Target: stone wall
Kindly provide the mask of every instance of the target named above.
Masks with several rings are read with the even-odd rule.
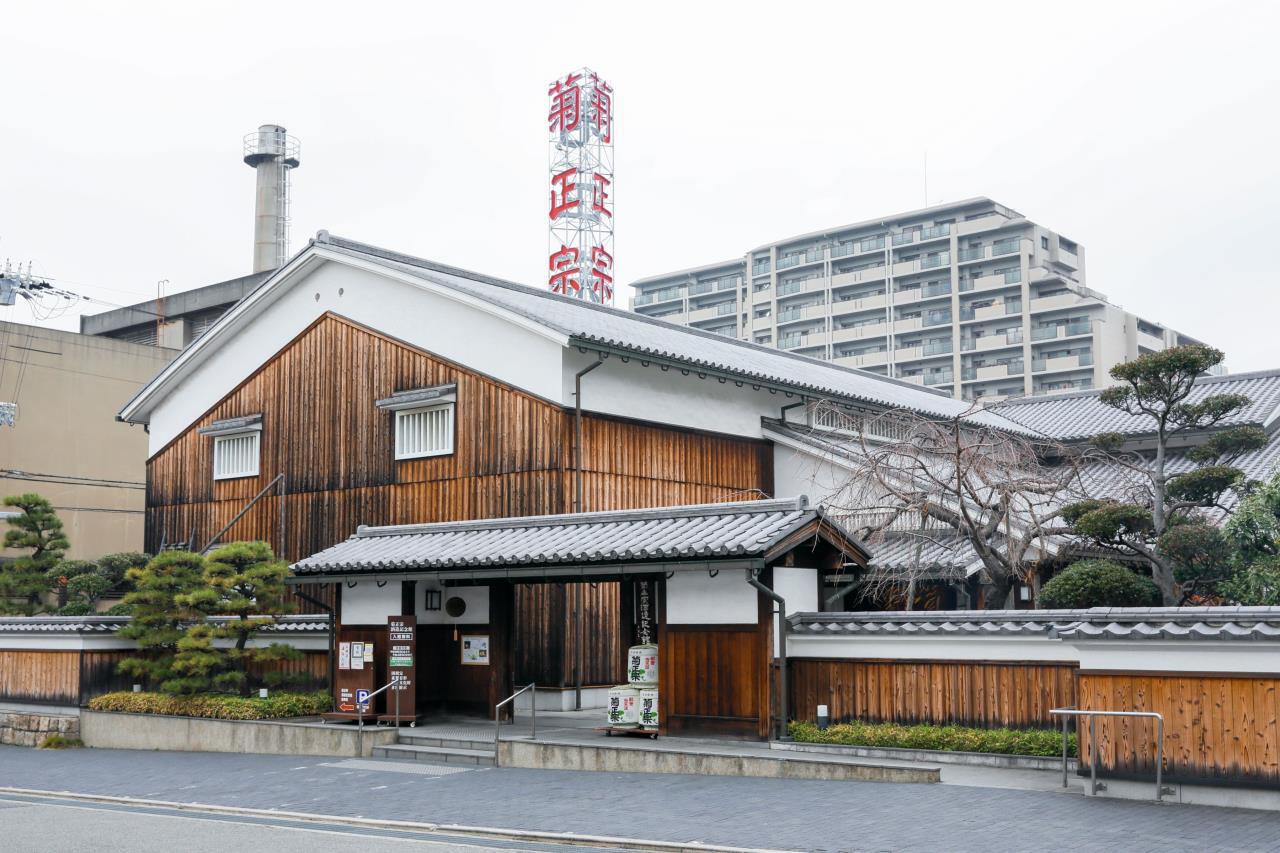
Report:
[[[33,712],[0,711],[0,744],[7,744],[31,747],[39,746],[47,736],[58,734],[68,738],[80,739],[80,721],[77,716],[48,714]]]

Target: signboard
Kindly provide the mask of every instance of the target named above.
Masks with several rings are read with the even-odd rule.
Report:
[[[653,596],[653,584],[646,580],[635,581],[635,620],[634,625],[636,642],[644,646],[656,642],[653,613],[654,609]]]
[[[351,668],[351,643],[347,642],[339,642],[338,661],[338,668],[342,670],[347,670]]]
[[[353,642],[351,645],[351,655],[350,668],[358,670],[363,668],[365,657],[365,643],[361,642]]]
[[[364,667],[365,660],[372,657],[374,646],[373,642],[361,642],[341,641],[337,644],[338,650],[338,662],[335,681],[336,711],[343,716],[357,713],[357,702],[361,693],[366,695],[373,690],[375,673],[372,667]]]
[[[462,635],[461,640],[461,664],[466,665],[489,665],[489,635]]]
[[[415,701],[416,697],[416,618],[412,616],[389,616],[387,625],[388,633],[387,680],[391,685],[385,705],[386,716],[394,721],[398,703],[399,718],[416,719]]]

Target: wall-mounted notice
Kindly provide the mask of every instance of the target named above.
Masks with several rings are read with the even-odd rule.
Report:
[[[338,668],[344,670],[350,669],[351,665],[351,642],[340,642],[338,652]]]
[[[461,664],[466,665],[489,665],[489,635],[462,635],[461,640]]]
[[[351,645],[351,657],[350,668],[359,670],[364,668],[365,654],[365,648],[366,644],[362,642],[353,642]]]

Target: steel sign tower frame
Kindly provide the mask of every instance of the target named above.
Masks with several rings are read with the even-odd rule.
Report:
[[[605,305],[613,305],[614,271],[613,137],[614,133],[613,89],[598,74],[585,67],[554,81],[548,89],[550,106],[548,115],[550,204],[548,209],[549,229],[548,286],[553,292]]]

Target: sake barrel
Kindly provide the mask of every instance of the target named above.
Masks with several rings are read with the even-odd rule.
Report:
[[[639,709],[639,720],[641,728],[650,729],[657,729],[659,725],[659,690],[655,688],[643,688],[638,691]]]
[[[625,685],[610,688],[608,696],[608,722],[611,727],[628,728],[639,726],[639,692],[636,688]]]
[[[627,672],[629,682],[633,685],[656,685],[658,681],[658,649],[656,645],[646,644],[630,647],[628,654],[628,661]]]

